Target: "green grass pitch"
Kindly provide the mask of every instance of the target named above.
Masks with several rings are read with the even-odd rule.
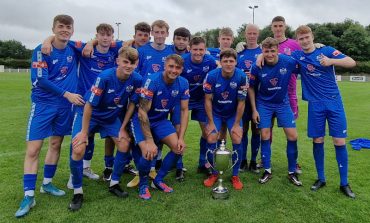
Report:
[[[339,190],[339,177],[332,140],[327,135],[325,146],[325,162],[327,181],[327,186],[317,192],[311,192],[310,187],[316,178],[312,150],[312,141],[306,136],[307,116],[307,103],[299,100],[300,117],[297,122],[299,135],[298,145],[299,151],[299,161],[303,169],[303,173],[300,178],[304,187],[295,187],[287,180],[287,161],[285,153],[286,140],[281,129],[275,128],[272,150],[273,179],[265,185],[260,185],[258,181],[259,175],[248,172],[239,174],[245,186],[241,192],[234,191],[229,181],[230,173],[225,176],[226,185],[231,191],[230,199],[224,201],[211,199],[209,188],[205,188],[202,183],[204,176],[196,173],[200,131],[197,123],[190,121],[186,136],[187,149],[184,161],[187,170],[185,183],[176,182],[173,171],[165,178],[169,185],[174,187],[175,193],[167,194],[152,190],[152,200],[144,201],[138,198],[137,189],[128,188],[129,198],[122,200],[112,196],[108,191],[106,183],[84,179],[84,204],[80,211],[73,213],[66,210],[73,193],[66,188],[69,172],[68,158],[70,137],[66,137],[62,147],[61,157],[56,175],[53,182],[59,187],[67,190],[67,195],[60,198],[38,193],[43,176],[43,164],[48,142],[46,141],[40,155],[40,159],[36,195],[37,204],[24,219],[16,220],[14,215],[23,196],[23,164],[25,149],[25,138],[27,121],[30,108],[30,85],[29,74],[21,73],[0,73],[0,199],[0,222],[178,222],[286,222],[370,222],[369,208],[370,198],[369,150],[354,151],[348,145],[349,159],[349,181],[357,197],[354,201],[342,195]],[[347,115],[349,140],[362,137],[370,139],[370,83],[339,82]],[[95,155],[92,162],[92,167],[99,175],[103,170],[103,140],[97,139],[96,144]],[[132,177],[124,174],[121,185],[126,185]],[[299,98],[301,93],[299,84]]]

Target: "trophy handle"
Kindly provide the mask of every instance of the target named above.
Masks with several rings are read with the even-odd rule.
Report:
[[[211,163],[209,162],[208,157],[208,153],[211,153],[213,156],[215,151],[213,151],[209,149],[206,151],[206,159],[212,169],[215,170]]]
[[[236,153],[236,157],[237,156],[235,161],[231,167],[229,168],[231,169],[235,166],[239,159],[239,157],[237,151],[236,150],[232,152],[232,156],[235,152]]]

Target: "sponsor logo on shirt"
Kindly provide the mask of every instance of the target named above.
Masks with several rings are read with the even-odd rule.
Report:
[[[33,62],[32,64],[32,68],[47,68],[48,67],[46,62],[45,61],[42,61],[38,62]]]
[[[193,75],[193,79],[196,83],[197,82],[201,79],[201,75],[195,75],[194,77]]]
[[[206,82],[203,84],[203,88],[207,90],[211,90],[212,88],[212,86],[208,83]]]
[[[99,68],[102,68],[106,65],[102,62],[98,62],[97,65]]]
[[[290,56],[291,54],[291,49],[287,47],[288,48],[284,48],[284,54]]]
[[[342,53],[338,50],[335,50],[332,54],[333,56],[337,56],[341,54]]]
[[[102,96],[101,95],[103,91],[103,89],[101,89],[96,86],[92,86],[91,91],[94,95],[98,96]]]

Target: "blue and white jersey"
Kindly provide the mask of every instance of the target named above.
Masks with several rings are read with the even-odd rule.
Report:
[[[228,118],[234,116],[236,112],[237,108],[238,100],[245,100],[247,95],[248,82],[248,78],[242,70],[235,68],[234,75],[230,78],[226,78],[222,76],[222,68],[218,68],[208,73],[204,82],[203,87],[205,94],[213,94],[212,105],[213,113],[221,117]]]
[[[312,53],[307,53],[307,54],[302,51],[293,51],[292,56],[299,64],[299,68],[301,76],[302,82],[302,99],[308,101],[314,101],[331,100],[337,98],[341,98],[339,90],[336,82],[335,75],[335,71],[334,66],[323,67],[320,63],[321,57],[321,53],[322,54],[329,58],[341,59],[347,56],[330,46],[326,46],[319,49],[315,49]]]
[[[129,100],[137,100],[140,89],[142,82],[142,78],[137,72],[133,72],[127,80],[122,81],[117,78],[117,68],[111,68],[102,72],[96,79],[94,85],[90,88],[92,89],[85,94],[85,100],[93,106],[92,119],[102,124],[110,122],[108,123],[114,122],[120,113],[122,111],[126,111]]]
[[[297,73],[297,65],[296,61],[292,58],[282,54],[277,55],[279,58],[277,64],[271,66],[266,64],[261,68],[260,68],[255,65],[252,66],[250,80],[250,85],[255,87],[258,92],[256,101],[267,105],[274,104],[289,104],[288,91],[288,87],[289,83],[292,73]],[[256,81],[258,81],[258,86],[256,86]]]
[[[175,54],[171,45],[166,45],[164,49],[162,50],[158,50],[154,49],[151,45],[151,43],[148,43],[138,49],[139,55],[139,63],[137,69],[138,72],[145,78],[145,77],[150,75],[164,70],[164,64],[167,56],[172,55],[170,54]]]
[[[176,105],[180,106],[181,100],[187,100],[190,98],[189,91],[189,85],[186,79],[180,76],[171,84],[166,84],[163,78],[164,72],[158,72],[149,76],[143,83],[141,90],[141,97],[151,101],[152,103],[150,110],[148,112],[148,117],[150,122],[154,122],[167,119],[169,112],[171,112]]]
[[[90,58],[82,56],[82,51],[86,44],[79,41],[73,42],[75,41],[69,41],[69,45],[77,51],[77,55],[80,63],[79,72],[79,77],[77,93],[84,96],[86,92],[90,90],[91,87],[94,83],[97,77],[102,71],[110,68],[115,67],[116,57],[117,59],[119,49],[122,47],[122,42],[113,42],[110,47],[107,53],[99,53],[95,45],[93,54]]]
[[[77,88],[77,65],[78,61],[76,57],[75,52],[68,44],[65,49],[56,49],[54,46],[50,56],[41,53],[41,44],[33,51],[31,66],[31,75],[32,89],[31,98],[34,103],[41,103],[58,107],[70,107],[71,103],[65,98],[63,96],[66,91],[73,93],[75,93]]]
[[[220,57],[221,49],[219,48],[207,48],[208,51],[210,55],[214,57],[215,60],[220,61]]]
[[[243,70],[245,73],[249,73],[251,69],[253,64],[255,63],[258,56],[258,55],[262,53],[262,51],[260,47],[258,46],[257,48],[253,49],[245,49],[241,52],[238,55],[237,66],[238,68]]]
[[[217,66],[215,59],[211,55],[205,54],[203,60],[200,64],[192,62],[191,58],[191,54],[187,54],[183,56],[184,62],[184,68],[181,76],[185,78],[189,83],[190,96],[189,105],[189,109],[198,108],[204,108],[204,99],[203,82],[208,72],[214,70]]]

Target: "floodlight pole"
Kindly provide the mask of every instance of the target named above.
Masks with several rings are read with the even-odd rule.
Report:
[[[117,30],[117,34],[118,32],[117,36],[117,40],[119,40],[120,30],[119,29],[121,22],[117,22],[114,24],[116,24],[118,29]]]
[[[255,6],[249,6],[250,10],[251,8],[253,12],[252,11],[253,15],[253,25],[254,23],[254,11],[257,7],[258,9],[258,5],[253,5]]]

